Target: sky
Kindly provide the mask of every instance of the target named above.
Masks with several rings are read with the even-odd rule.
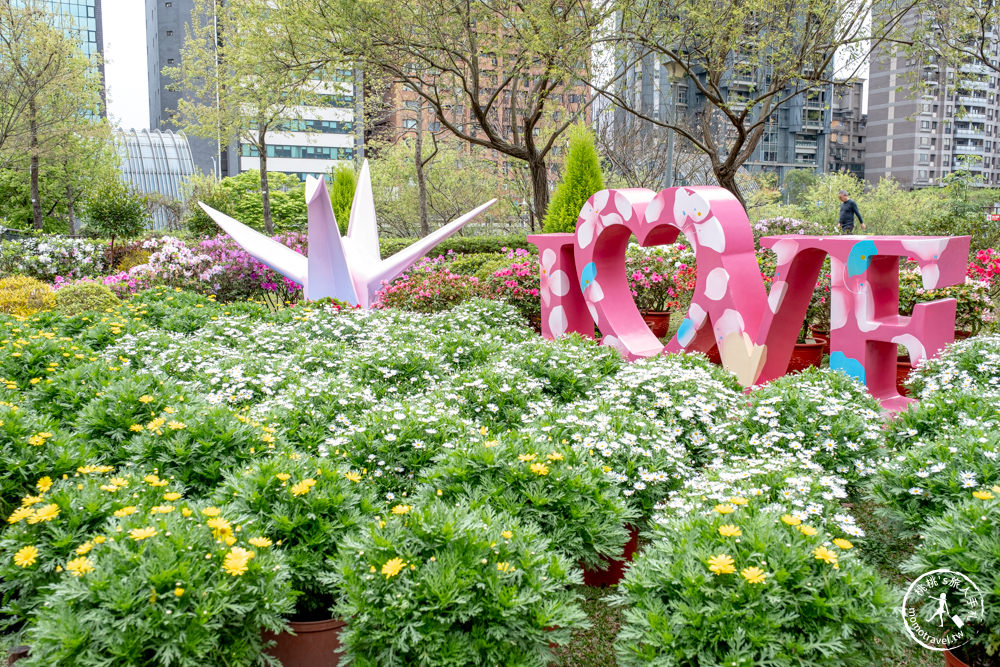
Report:
[[[141,129],[149,127],[148,87],[145,24],[145,2],[141,0],[102,0],[108,114],[113,122],[120,127]]]

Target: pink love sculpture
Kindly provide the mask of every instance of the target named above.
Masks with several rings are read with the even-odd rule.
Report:
[[[723,364],[747,387],[784,375],[825,256],[833,258],[831,366],[857,376],[889,410],[901,410],[908,401],[895,390],[895,344],[905,345],[915,361],[935,354],[954,337],[955,300],[946,299],[918,306],[912,318],[898,315],[898,256],[917,256],[926,287],[941,287],[962,282],[970,237],[769,237],[761,241],[778,255],[778,267],[769,293],[758,268],[751,227],[744,208],[730,192],[718,187],[670,188],[657,193],[644,189],[602,190],[591,197],[581,210],[575,234],[532,235],[527,238],[540,248],[543,335],[555,337],[572,331],[591,336],[596,322],[604,341],[632,360],[665,352],[706,351],[716,344]],[[625,269],[625,251],[631,235],[644,247],[673,243],[682,233],[695,251],[698,271],[692,303],[674,338],[665,347],[650,331],[632,300]]]

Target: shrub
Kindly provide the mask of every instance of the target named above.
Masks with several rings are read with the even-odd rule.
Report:
[[[51,309],[55,303],[55,297],[50,286],[35,279],[25,276],[15,276],[0,279],[0,313],[21,316],[29,316],[39,311]]]
[[[126,252],[118,262],[116,267],[119,272],[127,272],[132,268],[139,265],[146,264],[149,260],[151,253],[147,250],[143,250],[136,248]]]
[[[965,574],[973,581],[986,599],[982,617],[962,616],[967,625],[964,629],[970,639],[968,645],[962,647],[960,654],[969,665],[994,664],[1000,651],[1000,610],[995,603],[996,594],[1000,587],[1000,573],[995,566],[1000,548],[1000,487],[994,486],[988,490],[971,491],[944,515],[930,522],[924,533],[924,539],[913,555],[903,566],[904,571],[917,576],[941,568]]]
[[[724,506],[728,509],[672,521],[632,564],[611,601],[624,608],[624,620],[615,647],[620,665],[680,665],[703,664],[792,666],[806,664],[869,665],[881,660],[900,642],[897,595],[858,556],[850,541],[832,537],[793,517],[759,510],[752,503],[744,507]]]
[[[110,238],[110,253],[114,256],[114,243],[116,238],[127,239],[138,236],[149,222],[149,213],[147,209],[145,197],[133,186],[124,182],[120,178],[114,177],[99,186],[86,204],[86,210],[89,220],[86,230],[99,236]]]
[[[557,187],[550,200],[543,224],[544,233],[575,231],[577,220],[584,205],[591,196],[604,188],[603,178],[593,132],[583,123],[572,126],[569,132],[569,143],[563,180]]]
[[[285,452],[272,458],[257,462],[246,469],[229,473],[214,495],[228,515],[241,524],[244,532],[269,539],[280,545],[287,559],[293,589],[298,596],[296,620],[311,621],[329,618],[329,609],[338,592],[319,580],[327,568],[326,561],[335,555],[346,532],[355,528],[365,514],[373,513],[362,489],[360,471],[338,468],[335,461],[292,452]]]
[[[383,286],[375,295],[376,308],[398,308],[425,313],[430,313],[449,309],[457,304],[480,295],[481,288],[477,278],[453,273],[447,267],[432,271],[417,271],[411,272]]]
[[[341,617],[352,619],[340,636],[348,658],[359,667],[390,664],[431,664],[445,666],[513,664],[543,667],[553,658],[550,646],[567,644],[573,630],[586,626],[586,618],[579,606],[580,595],[567,587],[581,582],[581,575],[566,558],[554,553],[535,527],[523,525],[505,514],[478,512],[434,502],[422,507],[399,506],[382,521],[369,525],[361,534],[345,541],[332,576],[345,595],[336,609]]]
[[[873,480],[872,494],[880,506],[880,511],[904,527],[908,534],[917,534],[925,528],[928,520],[944,513],[950,503],[967,496],[970,491],[1000,483],[1000,433],[980,426],[942,434],[932,440],[913,442],[880,468]]]
[[[449,269],[454,273],[463,275],[476,276],[482,280],[486,278],[480,274],[480,270],[489,265],[497,264],[497,268],[501,268],[506,256],[500,253],[495,253],[486,252],[482,253],[475,253],[463,255],[455,255],[449,265]],[[490,271],[488,275],[492,275],[493,271]]]
[[[63,287],[55,292],[55,310],[62,315],[67,316],[77,315],[89,311],[104,311],[115,308],[122,303],[108,287],[95,283],[79,282]]]
[[[38,416],[31,411],[0,400],[0,515],[8,516],[24,496],[32,494],[39,479],[46,476],[56,477],[76,471],[78,467],[89,465],[96,461],[92,447],[77,436],[60,430],[54,421]]]
[[[531,252],[537,252],[536,247],[529,243],[524,234],[503,236],[453,236],[439,243],[426,254],[429,259],[449,254],[500,253],[505,248],[518,248],[527,250]],[[380,240],[381,255],[383,259],[388,257],[408,247],[419,239],[413,238],[388,238]]]
[[[5,603],[3,611],[9,618],[0,625],[15,625],[28,620],[29,613],[41,602],[42,588],[56,582],[65,563],[78,555],[85,555],[94,545],[93,539],[103,540],[108,537],[101,532],[105,521],[119,511],[148,513],[154,506],[164,509],[181,496],[183,489],[177,485],[161,486],[159,478],[128,470],[117,471],[110,466],[80,466],[69,478],[45,475],[36,482],[30,494],[21,499],[21,505],[6,518],[9,526],[0,537],[0,589]],[[26,547],[34,551],[37,561],[29,565],[17,565],[15,555]]]
[[[717,434],[720,449],[729,454],[761,456],[765,450],[779,455],[789,453],[803,461],[814,461],[827,470],[854,482],[875,472],[877,458],[880,454],[881,426],[880,406],[861,384],[845,374],[828,370],[808,369],[800,374],[784,376],[754,390],[749,396],[749,400]]]
[[[621,559],[623,546],[629,537],[623,524],[636,518],[636,512],[624,506],[616,484],[607,478],[591,454],[551,443],[534,442],[530,438],[512,433],[444,453],[422,479],[426,486],[425,497],[429,500],[437,494],[443,502],[473,508],[489,508],[507,513],[523,522],[532,522],[550,540],[554,548],[571,560],[596,569],[602,562],[601,556]]]
[[[962,389],[980,392],[1000,393],[1000,335],[994,334],[973,337],[953,344],[938,356],[923,363],[911,376],[910,385],[917,396],[923,399],[935,392],[951,389]]]
[[[196,667],[226,664],[264,664],[262,628],[277,632],[284,628],[283,616],[291,610],[292,602],[288,571],[278,549],[245,539],[248,535],[234,531],[228,519],[216,509],[181,502],[167,513],[137,513],[107,521],[100,534],[118,538],[96,543],[88,553],[65,563],[59,582],[50,588],[25,637],[32,651],[23,664],[77,666],[158,664]]]
[[[68,278],[95,277],[104,273],[109,269],[106,245],[92,240],[51,236],[28,238],[12,241],[0,242],[0,277],[10,275],[23,274],[45,282],[53,282],[58,277]]]
[[[357,175],[351,165],[342,165],[332,169],[332,180],[330,194],[331,205],[339,228],[342,235],[346,235],[348,228],[352,203],[357,184]]]
[[[541,314],[540,289],[540,273],[537,255],[532,254],[524,250],[506,249],[508,260],[505,266],[496,270],[484,283],[484,292],[488,297],[502,300],[516,307],[527,320],[539,326]]]

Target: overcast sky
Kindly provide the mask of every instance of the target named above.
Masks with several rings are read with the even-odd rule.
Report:
[[[148,128],[149,122],[148,91],[144,0],[102,0],[106,79],[109,115],[114,123],[124,128]]]

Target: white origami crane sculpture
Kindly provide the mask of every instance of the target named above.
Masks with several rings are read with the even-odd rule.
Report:
[[[305,192],[308,214],[308,258],[203,203],[198,203],[213,220],[253,257],[284,276],[302,285],[305,298],[312,300],[331,297],[365,308],[370,308],[375,293],[384,281],[391,281],[422,257],[435,246],[455,233],[498,200],[493,199],[453,221],[412,245],[384,260],[381,257],[369,168],[366,159],[361,169],[351,209],[347,237],[340,236],[324,179],[307,177]]]

